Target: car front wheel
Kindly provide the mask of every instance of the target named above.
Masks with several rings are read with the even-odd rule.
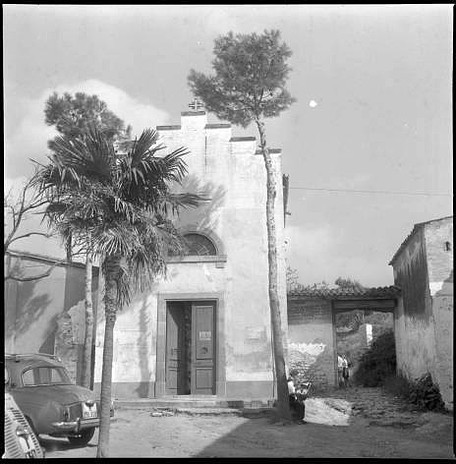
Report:
[[[95,430],[95,428],[88,428],[90,429],[85,429],[81,431],[78,435],[73,436],[69,436],[67,437],[70,443],[74,445],[80,446],[84,446],[88,444],[92,438],[94,434]]]

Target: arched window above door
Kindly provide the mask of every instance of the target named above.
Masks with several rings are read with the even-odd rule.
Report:
[[[173,252],[169,251],[168,258],[168,262],[178,262],[182,263],[189,262],[212,262],[216,263],[216,267],[224,267],[227,258],[225,254],[223,245],[216,235],[209,231],[199,232],[201,231],[187,230],[188,231],[183,233],[183,246],[180,252]]]
[[[213,256],[217,255],[217,250],[213,242],[207,237],[203,235],[196,233],[188,233],[184,235],[184,255],[191,256]]]

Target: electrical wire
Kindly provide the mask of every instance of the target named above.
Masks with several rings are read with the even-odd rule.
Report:
[[[330,192],[354,193],[371,194],[380,194],[401,195],[424,196],[454,196],[450,193],[439,193],[417,192],[402,192],[382,190],[366,190],[344,189],[340,189],[318,188],[296,187],[289,186],[289,190],[305,190],[309,191]]]

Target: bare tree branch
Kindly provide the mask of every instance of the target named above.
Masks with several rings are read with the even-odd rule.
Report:
[[[27,277],[23,277],[15,276],[11,274],[6,275],[4,279],[4,281],[11,280],[13,280],[21,282],[27,282],[32,281],[39,280],[46,277],[49,277],[55,267],[59,264],[60,264],[65,261],[56,261],[53,265],[49,267],[46,271],[41,274],[36,275]]]
[[[15,241],[35,235],[42,236],[46,238],[49,238],[53,236],[53,234],[49,233],[34,232],[30,232],[30,233],[25,234],[12,238],[9,242],[9,244],[13,243]]]
[[[40,232],[32,232],[20,235],[17,235],[21,225],[26,218],[26,214],[33,211],[37,214],[42,214],[42,212],[37,210],[48,202],[31,193],[33,178],[31,178],[26,181],[15,201],[13,197],[12,190],[11,188],[4,197],[4,211],[5,227],[8,221],[7,218],[10,217],[10,221],[11,229],[4,239],[4,254],[6,253],[13,242],[35,235],[39,235],[48,238],[53,234],[49,234]]]

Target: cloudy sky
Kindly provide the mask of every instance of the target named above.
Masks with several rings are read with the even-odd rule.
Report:
[[[47,153],[46,142],[54,132],[44,124],[44,102],[52,92],[79,91],[99,95],[117,115],[137,131],[162,124],[178,124],[192,97],[186,82],[190,68],[209,73],[214,38],[229,31],[247,33],[277,28],[293,52],[290,62],[292,68],[288,88],[298,101],[279,118],[267,122],[269,145],[283,149],[283,171],[291,176],[287,228],[289,264],[298,271],[301,283],[332,282],[339,276],[355,278],[369,287],[393,284],[392,269],[387,264],[414,224],[452,214],[452,12],[451,5],[364,6],[248,5],[95,6],[3,5],[4,49],[5,187],[17,188],[32,171],[31,158],[43,161]],[[56,254],[53,243],[36,241],[28,251]],[[236,135],[255,135],[254,127],[243,131],[235,129]]]

